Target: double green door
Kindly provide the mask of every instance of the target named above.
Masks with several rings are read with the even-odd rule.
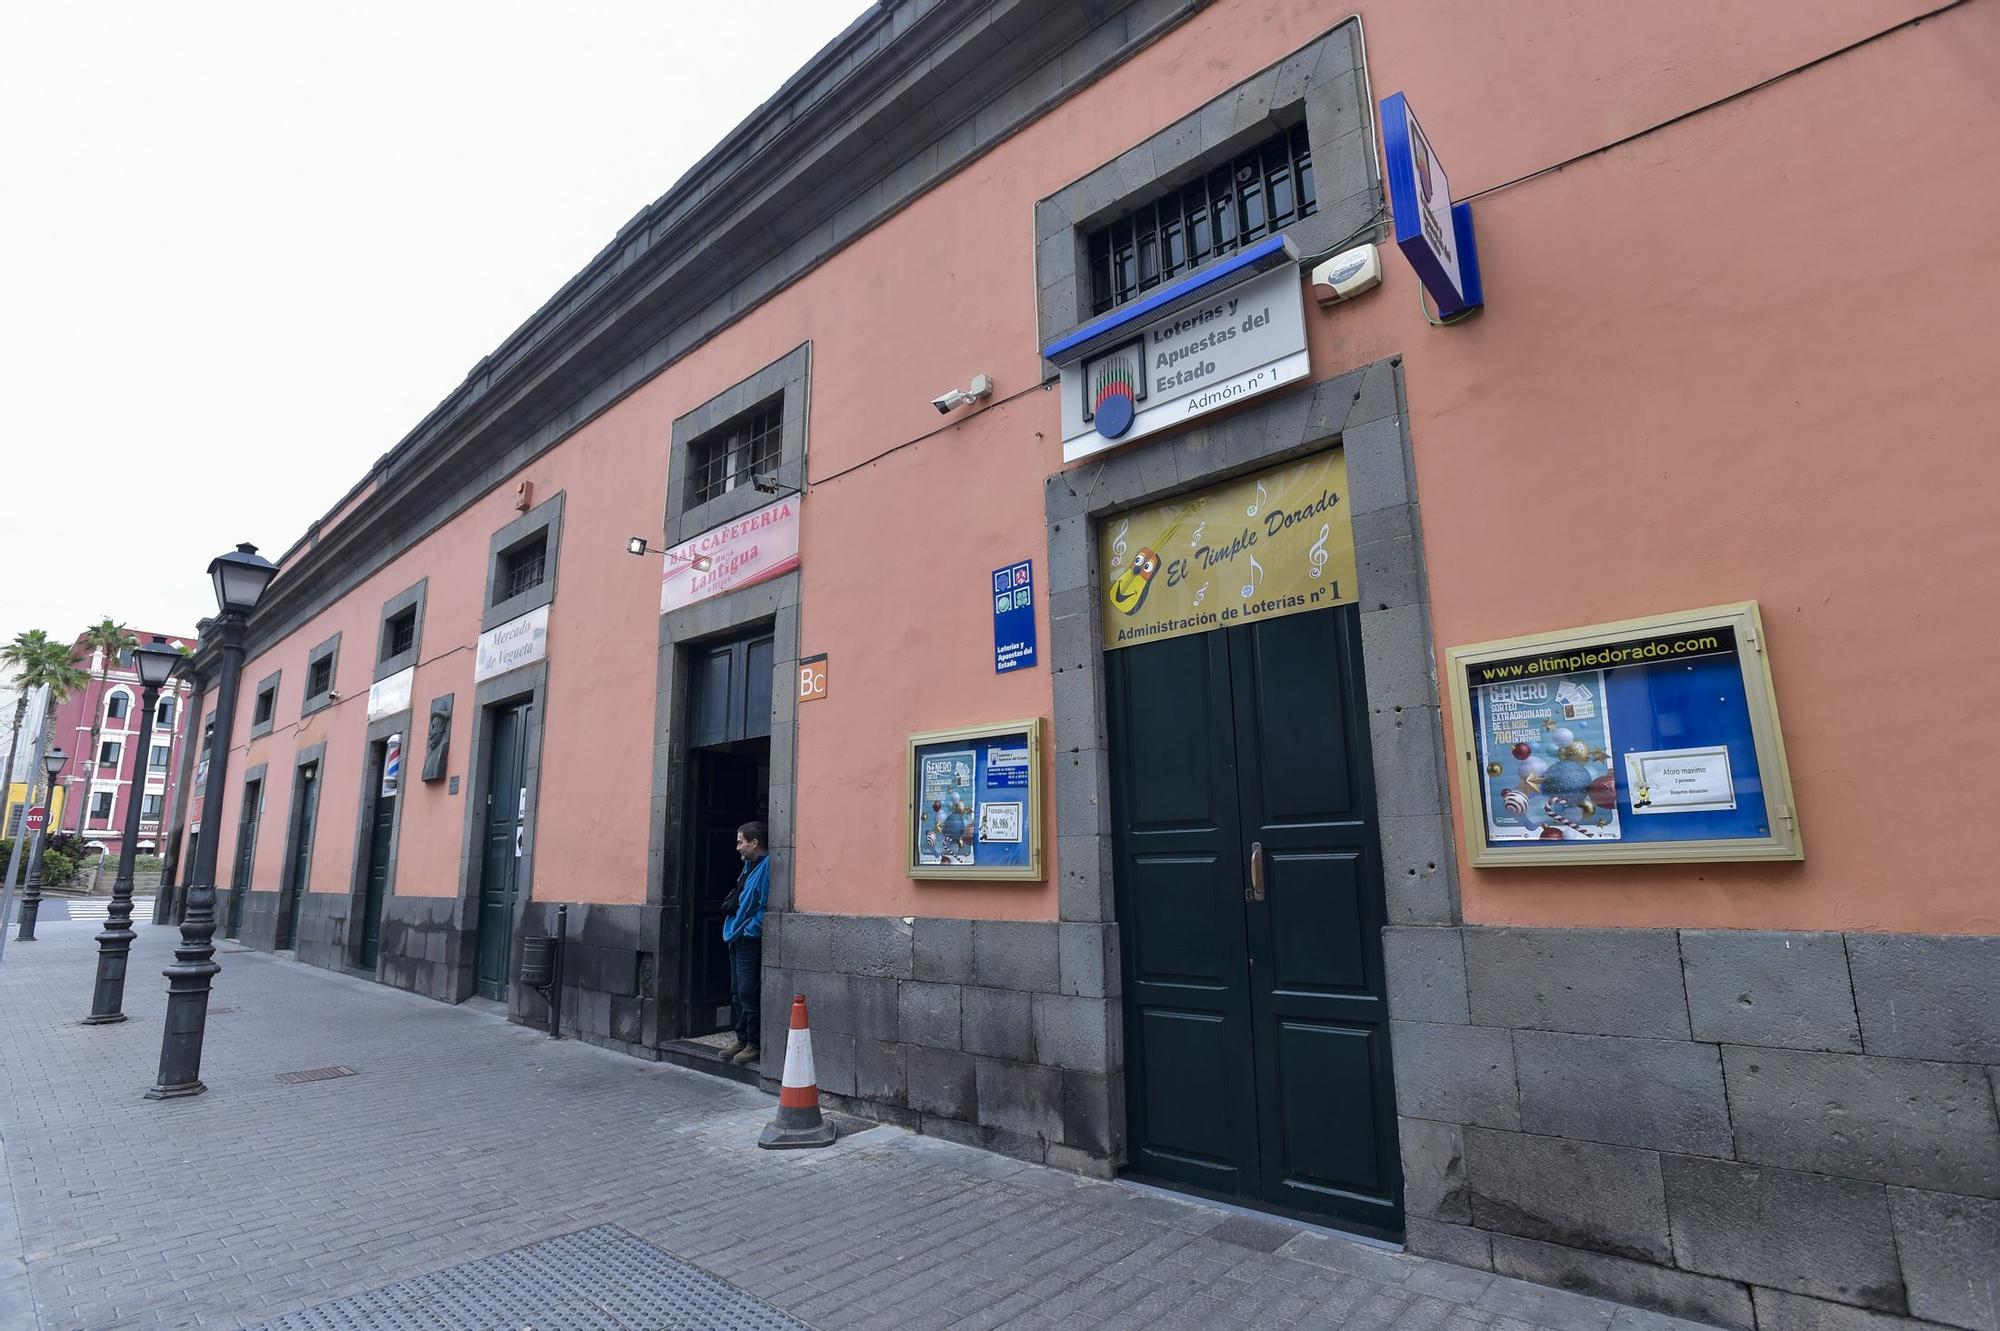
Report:
[[[388,753],[388,741],[379,741],[371,746],[370,780],[373,797],[356,963],[359,968],[372,972],[378,965],[382,912],[387,890],[388,869],[393,847],[396,805],[400,794],[383,792]]]
[[[528,703],[495,708],[491,713],[491,746],[485,802],[477,932],[476,990],[482,997],[505,999],[509,975],[512,926],[517,900],[526,808],[526,751]]]
[[[1343,606],[1107,652],[1117,906],[1121,926],[1126,1012],[1128,1156],[1133,1172],[1189,1188],[1390,1235],[1401,1232],[1401,1186],[1382,973],[1383,888],[1355,608]]]

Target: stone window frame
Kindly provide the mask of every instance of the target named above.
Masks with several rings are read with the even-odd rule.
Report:
[[[278,695],[282,674],[282,670],[273,672],[258,682],[254,691],[251,718],[250,738],[255,739],[271,733],[275,727]],[[271,714],[261,721],[257,719],[259,702],[268,694],[272,698]]]
[[[377,658],[371,682],[378,682],[416,664],[421,651],[427,596],[427,576],[382,604],[378,617]],[[384,656],[390,622],[399,615],[413,610],[415,615],[415,630],[411,646],[402,652]]]
[[[484,632],[552,602],[556,597],[566,492],[559,491],[494,532],[490,538],[481,627]],[[539,583],[514,596],[504,596],[501,579],[506,555],[541,532],[546,534],[545,574]]]
[[[1317,212],[1274,233],[1290,236],[1303,257],[1386,234],[1386,216],[1371,97],[1357,18],[1348,18],[1305,46],[1242,81],[1175,122],[1035,205],[1038,342],[1043,347],[1087,321],[1091,302],[1085,237],[1093,230],[1141,203],[1225,163],[1279,128],[1305,121],[1312,154]],[[1054,367],[1044,362],[1044,379],[1056,377]]]
[[[315,669],[321,661],[328,661],[327,687],[316,694],[309,692],[302,699],[300,709],[301,720],[331,705],[337,695],[337,670],[342,633],[336,632],[331,637],[314,647],[308,655],[305,667],[305,689],[310,690]]]
[[[676,419],[671,426],[667,506],[663,528],[667,547],[677,545],[692,536],[741,517],[771,503],[784,494],[805,489],[811,358],[811,342],[807,342]],[[691,451],[693,443],[774,398],[781,397],[781,440],[775,494],[759,491],[753,486],[739,486],[703,503],[691,503]]]

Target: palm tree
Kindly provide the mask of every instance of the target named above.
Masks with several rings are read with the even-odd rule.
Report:
[[[45,631],[37,629],[20,632],[12,642],[0,648],[0,661],[13,669],[18,692],[8,744],[4,779],[0,779],[0,816],[10,798],[16,746],[31,694],[45,685],[50,687],[47,722],[52,728],[55,705],[88,682],[87,673],[75,666],[69,645],[50,639]],[[35,774],[30,774],[29,786],[32,792]]]
[[[89,801],[89,793],[97,762],[99,737],[103,712],[102,681],[109,669],[119,663],[123,654],[138,645],[138,637],[127,630],[125,625],[107,617],[85,629],[76,646],[85,653],[99,652],[102,664],[90,677],[101,686],[91,702],[92,710],[89,743],[80,765],[84,773],[84,798],[79,803],[74,830],[82,834]]]

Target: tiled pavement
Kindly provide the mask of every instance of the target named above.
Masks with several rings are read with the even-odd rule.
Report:
[[[886,1127],[819,1151],[764,1153],[753,1145],[775,1102],[737,1084],[540,1035],[484,1011],[454,1008],[225,944],[213,1002],[201,1098],[161,1103],[140,1098],[156,1067],[172,930],[140,924],[122,1025],[87,1028],[95,924],[51,922],[32,945],[9,944],[0,971],[0,1139],[9,1191],[0,1191],[0,1326],[10,1331],[129,1327],[236,1327],[597,1225],[617,1225],[819,1328],[1342,1328],[1348,1331],[1673,1331],[1693,1324],[1343,1240],[1324,1233],[1045,1169]],[[282,1085],[277,1074],[334,1065],[356,1068],[356,1076]]]

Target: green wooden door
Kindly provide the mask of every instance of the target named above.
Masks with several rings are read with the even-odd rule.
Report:
[[[483,997],[503,999],[506,994],[525,809],[525,747],[529,704],[499,708],[492,713],[491,748],[485,805],[477,937],[476,990]]]
[[[225,937],[240,938],[242,913],[253,870],[257,835],[263,797],[261,779],[245,783],[227,910]],[[196,847],[191,846],[190,855]]]
[[[293,791],[291,841],[292,852],[285,879],[275,950],[291,950],[296,948],[298,922],[302,899],[309,886],[319,787],[319,764],[314,762],[297,769]]]
[[[386,741],[372,745],[371,779],[374,795],[356,963],[360,968],[373,971],[378,961],[382,911],[385,897],[397,795],[384,795],[381,791],[388,746]]]
[[[1381,965],[1382,883],[1360,665],[1358,615],[1351,607],[1293,616],[1113,651],[1107,655],[1117,893],[1126,988],[1129,1157],[1133,1171],[1192,1188],[1393,1235],[1401,1229],[1401,1188]]]

